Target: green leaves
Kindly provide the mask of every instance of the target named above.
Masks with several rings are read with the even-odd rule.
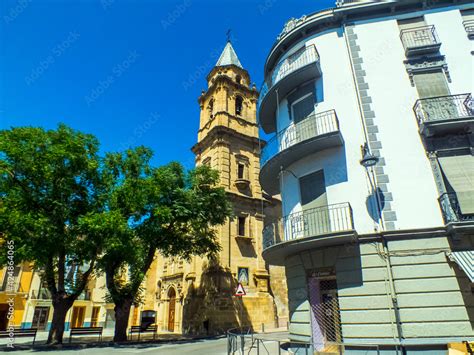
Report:
[[[21,127],[0,131],[0,194],[2,207],[0,214],[3,230],[9,239],[14,239],[18,252],[18,259],[32,261],[39,268],[45,267],[48,259],[67,255],[88,262],[94,253],[88,246],[87,237],[80,235],[77,226],[79,218],[85,214],[101,209],[98,197],[102,183],[99,172],[100,159],[97,154],[100,145],[94,136],[76,131],[64,125],[59,125],[56,131],[32,127]]]
[[[115,281],[108,284],[110,295],[118,304],[126,297],[133,295],[135,302],[139,297],[140,286],[156,252],[169,256],[188,258],[192,255],[214,254],[220,248],[216,239],[215,226],[223,223],[230,216],[231,210],[224,189],[215,186],[218,181],[218,174],[207,167],[201,167],[187,173],[180,164],[175,162],[157,168],[150,166],[151,150],[140,147],[121,153],[107,154],[104,166],[104,174],[113,178],[107,201],[107,213],[99,218],[89,217],[87,224],[93,226],[98,225],[104,239],[102,253],[99,263],[102,270],[109,274],[107,279]]]
[[[6,238],[15,240],[17,259],[33,262],[37,268],[43,269],[58,284],[50,290],[64,290],[64,275],[68,260],[78,265],[97,261],[98,271],[105,272],[110,295],[116,303],[125,297],[132,297],[136,302],[139,298],[140,287],[156,253],[188,259],[193,255],[214,255],[220,248],[216,236],[216,227],[224,222],[232,214],[225,190],[218,186],[219,174],[205,165],[187,172],[177,161],[157,168],[150,165],[153,153],[149,148],[139,147],[118,153],[108,153],[102,160],[98,155],[99,143],[94,136],[76,131],[61,124],[56,130],[45,130],[41,128],[23,127],[0,131],[0,221],[3,234],[0,239],[0,245],[6,242]],[[80,280],[74,284],[82,285]]]

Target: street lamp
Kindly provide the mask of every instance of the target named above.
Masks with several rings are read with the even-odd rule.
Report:
[[[372,192],[374,196],[377,208],[378,222],[381,226],[383,228],[382,212],[383,208],[374,174],[372,167],[373,167],[378,163],[379,159],[377,156],[373,155],[370,151],[367,143],[363,143],[365,144],[361,146],[361,152],[362,158],[359,163],[365,168],[367,176],[371,186]]]
[[[361,146],[361,152],[362,158],[359,163],[367,169],[377,164],[379,159],[374,155],[370,152],[367,142],[365,144]]]

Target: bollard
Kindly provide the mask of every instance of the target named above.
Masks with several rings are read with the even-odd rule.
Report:
[[[266,332],[265,331],[265,326],[263,322],[261,326],[262,330],[262,333]]]

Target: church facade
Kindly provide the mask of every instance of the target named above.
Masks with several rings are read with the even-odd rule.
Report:
[[[190,262],[157,256],[147,276],[144,304],[133,312],[132,323],[139,323],[139,311],[142,315],[149,311],[156,312],[156,321],[160,331],[165,331],[189,334],[218,334],[237,326],[251,326],[257,330],[286,326],[288,320],[287,293],[284,268],[267,264],[262,257],[262,232],[265,220],[277,218],[281,212],[280,201],[265,194],[262,190],[259,182],[260,162],[260,151],[266,143],[258,138],[258,125],[256,119],[256,107],[259,94],[248,73],[241,64],[230,42],[228,42],[215,66],[207,77],[208,87],[198,99],[200,107],[200,123],[197,143],[192,147],[197,165],[206,164],[220,172],[220,184],[226,189],[235,215],[217,230],[221,251],[214,261],[197,255]],[[242,297],[234,296],[238,283],[243,285],[246,295]]]

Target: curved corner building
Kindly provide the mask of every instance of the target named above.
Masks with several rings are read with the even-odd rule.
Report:
[[[269,54],[265,66],[265,80],[258,101],[258,121],[265,133],[274,134],[262,151],[260,179],[263,190],[272,195],[281,194],[283,218],[265,226],[263,256],[268,263],[286,266],[290,314],[290,337],[293,341],[310,342],[315,351],[336,351],[340,345],[347,351],[371,350],[376,351],[446,349],[474,339],[473,251],[474,243],[474,105],[472,97],[474,78],[474,4],[470,1],[406,1],[379,2],[340,1],[335,8],[288,21]]]

